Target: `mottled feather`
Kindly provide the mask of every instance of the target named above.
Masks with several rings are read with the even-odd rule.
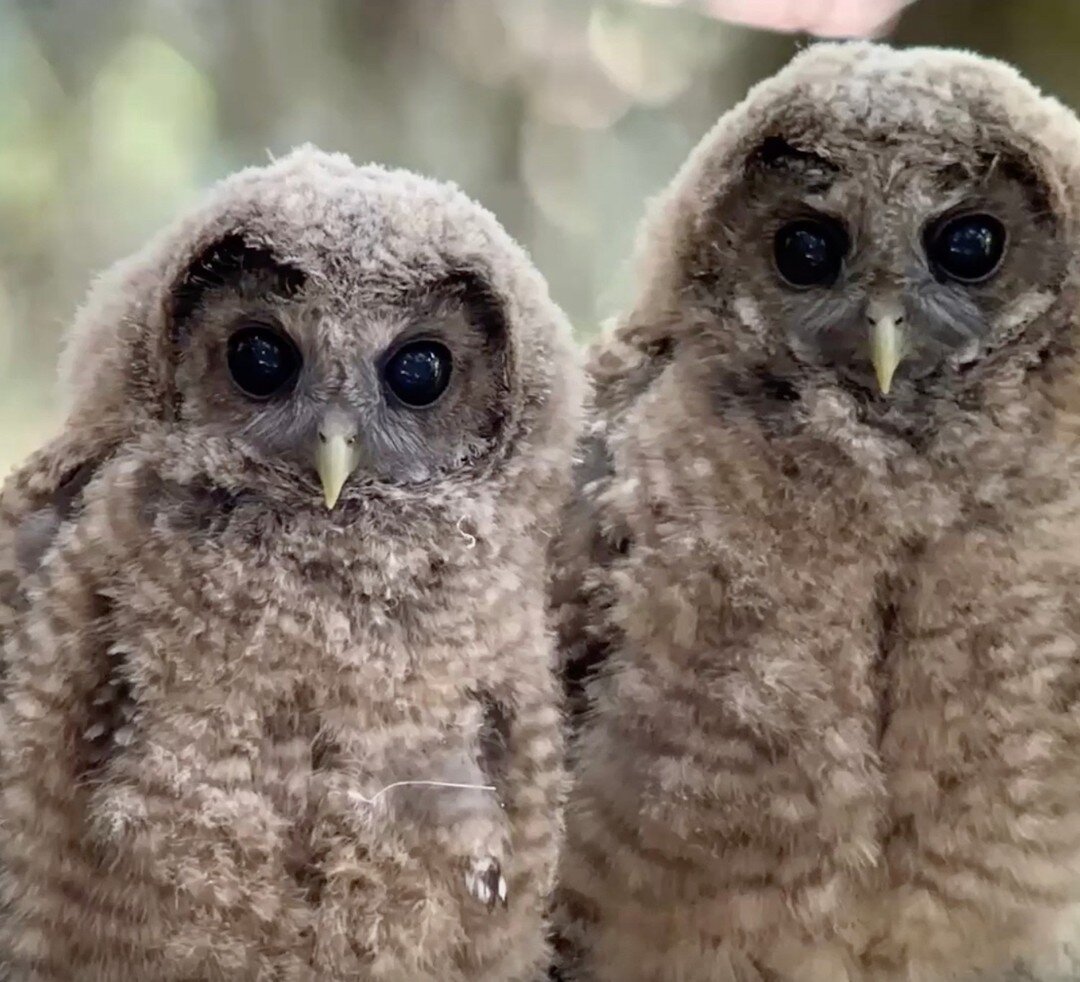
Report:
[[[638,297],[590,358],[596,392],[585,457],[601,445],[606,465],[581,481],[561,543],[553,596],[580,709],[561,883],[563,976],[576,982],[662,982],[721,979],[815,982],[1002,978],[1016,959],[1054,951],[1080,894],[1080,624],[1073,599],[1080,568],[1080,395],[1077,354],[1080,271],[1080,123],[1005,65],[965,53],[854,44],[813,46],[719,121],[654,206],[643,231]],[[1004,259],[988,277],[964,284],[941,274],[928,250],[944,220],[988,213],[1008,231]],[[807,286],[784,278],[775,253],[789,224],[810,219],[830,230],[820,241],[843,257],[828,278]],[[872,300],[888,298],[906,343],[888,395],[875,375]]]

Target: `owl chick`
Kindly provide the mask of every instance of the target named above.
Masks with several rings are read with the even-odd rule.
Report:
[[[941,980],[1003,970],[1018,953],[1041,945],[1080,887],[1080,618],[1073,601],[1080,572],[1080,387],[1077,371],[1080,150],[1079,121],[1004,65],[968,53],[855,44],[814,46],[757,88],[703,140],[652,213],[644,231],[641,293],[616,330],[592,355],[596,414],[585,439],[581,488],[562,537],[556,594],[570,682],[585,684],[562,879],[569,978],[587,980]]]
[[[554,876],[563,786],[558,687],[545,617],[545,554],[569,476],[581,390],[569,329],[539,275],[490,214],[450,186],[306,149],[225,180],[205,205],[100,286],[69,349],[69,377],[79,379],[67,437],[15,478],[8,511],[9,542],[31,542],[29,562],[15,561],[17,595],[5,644],[6,684],[0,714],[0,862],[3,868],[0,961],[13,982],[173,980],[531,980],[548,958],[544,911]]]

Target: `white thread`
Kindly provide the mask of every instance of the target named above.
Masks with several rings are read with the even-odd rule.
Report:
[[[350,796],[358,799],[367,805],[374,805],[385,793],[396,788],[406,786],[423,786],[456,789],[463,789],[495,792],[497,788],[493,785],[482,785],[465,783],[445,782],[429,780],[406,780],[394,782],[380,789],[373,797],[369,798],[357,792],[350,792]]]
[[[462,526],[465,520],[464,517],[458,520],[457,525],[457,529],[462,536],[466,539],[466,548],[470,550],[476,547],[477,541],[476,537],[465,530]]]

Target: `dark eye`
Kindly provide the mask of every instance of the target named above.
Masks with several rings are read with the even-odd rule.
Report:
[[[978,283],[988,278],[998,269],[1005,251],[1006,233],[1004,226],[998,219],[986,214],[972,214],[951,219],[932,231],[927,240],[927,253],[931,266],[937,275],[963,283]]]
[[[283,391],[294,383],[302,362],[300,354],[293,343],[279,331],[263,325],[248,325],[236,330],[228,340],[227,361],[230,374],[240,389],[252,398],[265,399]]]
[[[835,282],[848,247],[848,239],[844,230],[837,223],[822,219],[802,219],[788,224],[779,229],[774,238],[774,258],[777,270],[786,282],[795,287],[828,286]]]
[[[433,404],[446,389],[450,379],[452,360],[450,350],[438,341],[422,340],[407,344],[395,353],[384,368],[384,379],[391,392],[404,404],[411,407],[423,407]]]

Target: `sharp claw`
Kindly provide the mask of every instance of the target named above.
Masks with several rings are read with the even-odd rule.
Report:
[[[466,873],[466,886],[470,894],[486,907],[489,912],[493,910],[497,903],[507,907],[507,884],[502,874],[500,865],[496,859],[486,858],[475,862]]]
[[[498,884],[501,877],[498,864],[492,861],[480,876],[483,885],[484,899],[485,904],[489,912],[493,910],[495,906],[498,894]]]

